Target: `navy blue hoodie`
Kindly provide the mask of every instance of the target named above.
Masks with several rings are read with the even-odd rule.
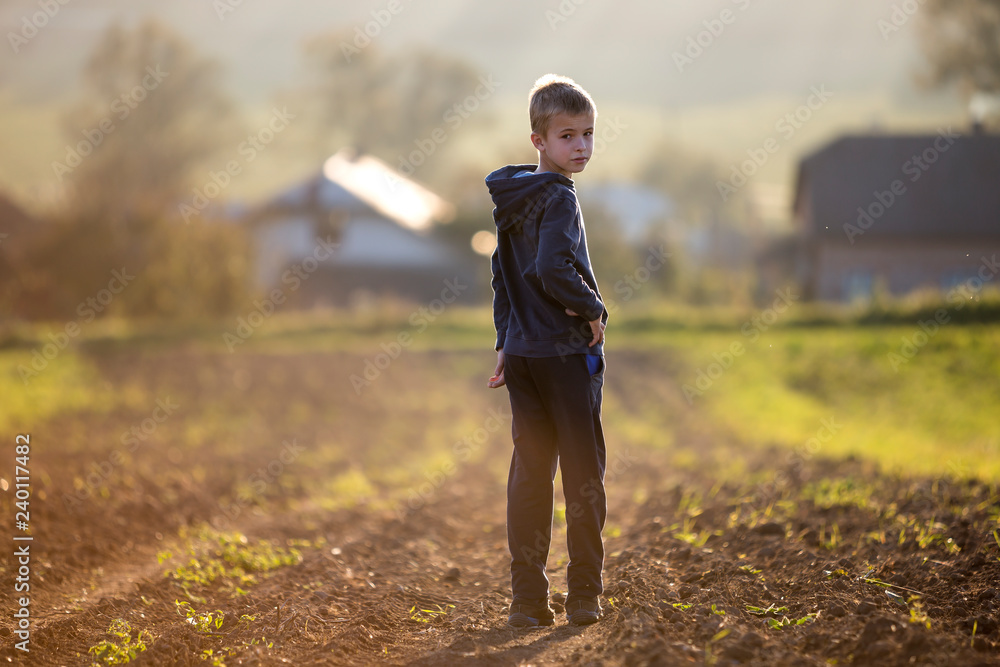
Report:
[[[603,342],[588,348],[593,337],[588,321],[600,318],[606,321],[607,315],[589,259],[583,219],[572,180],[555,172],[515,176],[519,172],[535,172],[536,165],[509,165],[491,173],[486,179],[495,207],[493,214],[498,231],[498,245],[492,257],[493,312],[497,336],[495,348],[509,354],[531,357],[550,357],[578,354],[602,355]],[[567,308],[580,315],[566,315]]]

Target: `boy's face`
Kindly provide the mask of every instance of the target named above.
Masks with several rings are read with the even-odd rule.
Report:
[[[573,115],[559,113],[551,119],[548,130],[544,136],[532,132],[531,141],[539,153],[539,172],[556,172],[568,177],[584,170],[593,152],[595,118],[593,114]]]

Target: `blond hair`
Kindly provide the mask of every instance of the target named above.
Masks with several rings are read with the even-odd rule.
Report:
[[[596,106],[590,95],[580,86],[570,78],[553,74],[546,74],[536,81],[529,95],[529,118],[532,132],[545,136],[549,128],[549,124],[553,117],[560,113],[564,113],[574,116],[588,114],[597,115]]]

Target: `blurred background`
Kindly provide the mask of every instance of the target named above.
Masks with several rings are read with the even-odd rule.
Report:
[[[854,651],[855,642],[897,647],[898,659],[964,664],[997,652],[1000,433],[1000,0],[720,0],[677,2],[580,0],[279,2],[232,0],[0,0],[0,434],[30,436],[30,456],[0,464],[0,513],[13,535],[29,467],[31,515],[16,527],[32,535],[32,658],[39,664],[122,663],[111,653],[146,640],[146,664],[357,664],[458,664],[458,657],[504,651],[508,561],[503,512],[511,445],[508,395],[485,387],[495,365],[489,260],[496,238],[485,176],[507,163],[533,163],[526,99],[535,80],[549,71],[574,78],[598,104],[594,159],[576,180],[594,266],[610,316],[602,418],[609,442],[607,564],[615,606],[636,615],[568,659],[537,639],[496,663],[629,664],[640,638],[631,621],[663,607],[716,621],[656,627],[649,660],[662,661],[675,637],[711,665],[713,646],[729,632],[781,632],[778,611],[805,624],[822,610],[821,632],[737,644],[759,664],[790,664],[793,650],[839,664],[887,655]],[[564,590],[566,504],[556,490],[553,590]],[[683,604],[665,590],[719,572]],[[909,640],[882,616],[904,616],[910,602]],[[9,551],[0,560],[0,580],[24,565]],[[438,663],[417,660],[434,645],[450,646]],[[0,636],[13,637],[15,615],[6,615]]]
[[[489,303],[487,256],[493,248],[491,206],[482,178],[502,164],[537,160],[528,140],[526,94],[537,77],[550,71],[573,77],[592,94],[599,106],[596,157],[577,181],[602,290],[619,301],[747,306],[771,303],[777,290],[791,286],[804,298],[843,304],[945,294],[978,273],[982,257],[1000,248],[1000,120],[1000,3],[990,0],[903,2],[824,0],[809,3],[739,0],[681,3],[522,0],[495,6],[466,0],[269,4],[232,1],[159,3],[148,1],[24,2],[0,5],[7,46],[0,67],[0,315],[4,322],[112,316],[180,320],[230,319],[278,288],[281,310],[358,307],[387,302],[428,302],[448,277],[469,284],[461,303]],[[83,307],[123,267],[136,281],[118,297]],[[655,248],[670,258],[651,272],[640,269]]]

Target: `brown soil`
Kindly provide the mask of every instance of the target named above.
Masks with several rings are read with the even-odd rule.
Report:
[[[62,417],[34,426],[32,596],[31,654],[14,651],[11,613],[0,620],[1,659],[33,665],[90,665],[87,649],[104,639],[111,620],[123,619],[152,637],[132,665],[202,665],[206,649],[233,665],[475,664],[999,665],[1000,552],[991,532],[997,527],[998,486],[974,481],[904,479],[883,475],[861,461],[801,460],[780,467],[782,483],[771,487],[785,452],[745,450],[721,434],[711,434],[669,380],[639,389],[635,379],[669,373],[669,360],[636,353],[611,354],[607,394],[639,411],[639,392],[658,402],[676,425],[674,450],[685,450],[694,463],[681,467],[657,448],[616,452],[613,430],[603,620],[587,628],[570,627],[559,614],[554,628],[515,631],[505,625],[509,591],[504,516],[503,470],[510,450],[508,425],[492,436],[484,456],[460,467],[419,508],[405,511],[377,499],[338,509],[320,505],[307,482],[356,465],[373,465],[365,436],[388,407],[418,430],[435,412],[394,383],[434,368],[460,377],[447,391],[477,397],[491,368],[488,355],[412,353],[399,359],[372,393],[358,397],[343,379],[365,360],[348,354],[229,355],[188,351],[106,353],[93,357],[110,386],[147,385],[149,396],[171,395],[185,407],[215,402],[228,432],[242,443],[236,451],[189,444],[199,438],[178,426],[195,418],[181,414],[106,483],[106,494],[95,493],[71,512],[61,500],[75,473],[117,447],[118,434],[148,415],[151,405]],[[296,468],[224,526],[244,533],[251,542],[325,539],[321,546],[301,547],[301,562],[257,574],[241,596],[220,583],[193,587],[197,609],[225,612],[221,626],[202,633],[177,614],[175,602],[186,595],[164,572],[182,561],[157,562],[158,551],[184,549],[177,530],[220,517],[219,504],[255,468],[275,459],[291,405],[299,406],[295,432],[311,445],[332,433],[346,444],[344,459]],[[565,531],[558,526],[550,563],[553,592],[565,592]],[[746,470],[741,479],[717,479],[712,462],[739,456]],[[14,563],[6,548],[4,579],[10,591]],[[817,495],[821,483],[841,489],[840,495]],[[190,475],[194,455],[209,474]],[[14,513],[5,497],[4,522]]]

